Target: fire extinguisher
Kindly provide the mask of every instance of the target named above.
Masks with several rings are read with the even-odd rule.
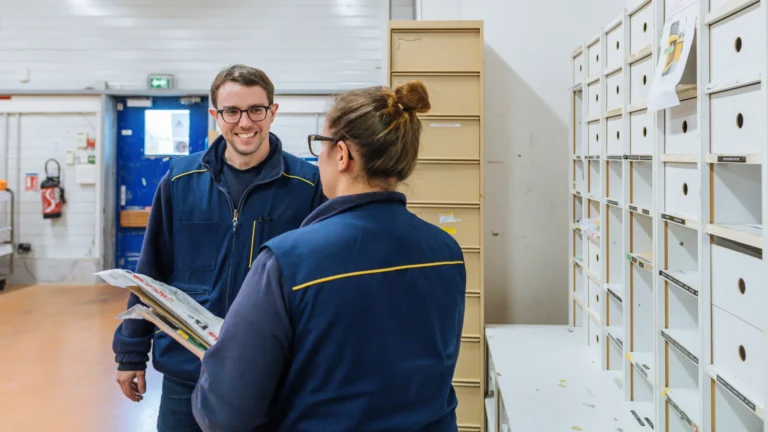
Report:
[[[48,159],[45,164],[45,168],[46,178],[41,184],[42,207],[44,219],[49,219],[60,218],[62,215],[62,205],[66,203],[64,190],[60,185],[60,164],[54,159]],[[48,175],[48,166],[49,162],[55,162],[57,169],[56,177]]]

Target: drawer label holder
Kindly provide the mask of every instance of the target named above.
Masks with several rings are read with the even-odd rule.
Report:
[[[625,158],[631,161],[651,161],[653,160],[653,156],[651,155],[627,155]]]
[[[748,407],[754,412],[756,412],[756,405],[751,401],[724,379],[721,375],[717,374],[717,382],[723,386],[738,399]]]
[[[693,422],[692,421],[682,409],[669,397],[666,398],[668,402],[675,410],[680,416],[683,420],[691,426],[693,426]]]
[[[606,159],[611,160],[618,160],[620,161],[624,159],[624,156],[620,155],[610,155],[606,157],[608,158]]]
[[[662,270],[659,273],[662,277],[690,293],[698,298],[698,290],[695,289],[683,283],[677,279],[673,277],[668,273]]]
[[[630,211],[637,212],[639,211],[637,206],[631,205],[628,206],[628,207]]]
[[[666,332],[661,331],[662,337],[670,343],[692,361],[697,365],[699,364],[699,359],[681,345],[673,338],[669,336]]]
[[[618,201],[607,199],[606,202],[608,204],[616,207],[620,207]]]
[[[650,379],[649,378],[648,374],[645,368],[641,365],[635,362],[636,368],[641,374],[643,374],[646,379]]]
[[[644,418],[651,428],[652,429],[654,429],[654,425],[651,420],[647,417]]]
[[[662,213],[662,216],[661,214],[663,220],[670,221],[684,226],[686,225],[686,221],[684,219],[674,216],[668,214]]]
[[[745,163],[748,161],[747,160],[746,156],[733,156],[723,155],[717,157],[717,161],[719,162],[732,163]]]
[[[646,209],[642,209],[642,214],[649,216],[650,216],[650,211]]]
[[[640,426],[645,426],[645,425],[639,416],[636,412],[635,410],[631,410],[631,412],[637,421]]]

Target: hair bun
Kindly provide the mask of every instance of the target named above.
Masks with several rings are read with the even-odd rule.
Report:
[[[399,84],[395,89],[395,95],[396,103],[400,105],[405,111],[414,111],[418,113],[425,113],[429,111],[431,107],[427,90],[423,82],[416,80],[411,80]]]

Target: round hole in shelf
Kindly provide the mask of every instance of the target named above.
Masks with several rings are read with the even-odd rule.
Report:
[[[644,33],[647,32],[647,23],[644,23],[643,26],[643,31]]]
[[[740,345],[739,348],[739,356],[743,363],[744,362],[746,361],[746,351],[743,345]]]
[[[742,128],[744,124],[744,118],[742,114],[740,112],[737,116],[737,126],[740,128]]]
[[[579,70],[581,73],[582,69],[582,65],[579,65]]]
[[[599,54],[597,54],[596,57],[596,62],[599,62]]]
[[[740,278],[738,282],[738,288],[741,294],[745,294],[746,288],[743,278]]]
[[[596,262],[599,262],[599,254],[596,254]]]
[[[687,196],[688,192],[688,187],[687,183],[684,183],[683,186],[683,194]]]
[[[739,37],[737,37],[735,43],[735,49],[737,53],[741,51],[742,47],[742,39]]]
[[[599,134],[596,134],[596,142],[600,141],[599,140]]]
[[[642,79],[643,85],[646,85],[647,81],[647,77],[645,74]]]
[[[679,246],[682,246],[680,247],[684,246],[684,242],[680,241],[682,242],[679,242]]]
[[[683,133],[687,133],[688,128],[688,124],[687,121],[684,121],[682,127]]]
[[[595,97],[596,101],[599,101],[599,94],[596,94]]]
[[[599,335],[596,335],[596,342],[599,343]]]
[[[616,89],[616,94],[618,95],[620,91],[620,88],[617,84]]]
[[[647,128],[644,127],[643,130],[642,135],[643,133],[643,137],[646,137],[647,135]]]
[[[618,130],[616,133],[616,139],[619,140],[620,138],[620,133]]]
[[[596,295],[596,302],[599,303],[599,295]]]
[[[619,50],[620,48],[620,43],[618,40],[616,43],[616,49]]]

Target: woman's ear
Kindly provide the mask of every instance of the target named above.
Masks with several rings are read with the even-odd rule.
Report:
[[[336,156],[339,172],[344,171],[348,169],[350,160],[349,158],[350,150],[349,146],[342,140],[337,142],[338,153]]]

